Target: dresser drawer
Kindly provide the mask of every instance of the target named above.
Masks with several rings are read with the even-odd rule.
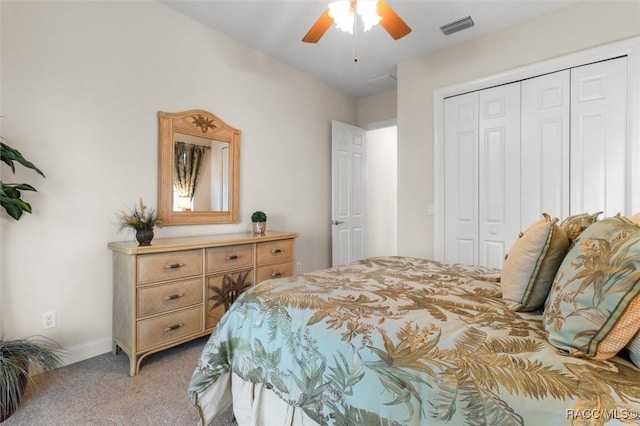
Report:
[[[293,265],[291,261],[286,262],[272,264],[257,267],[256,274],[256,284],[268,279],[286,277],[293,275]]]
[[[191,279],[152,286],[142,287],[137,290],[137,301],[138,317],[143,317],[193,305],[202,303],[202,277],[197,277]]]
[[[211,275],[206,278],[205,314],[205,329],[209,329],[216,325],[226,311],[242,293],[252,286],[253,280],[253,269],[223,273],[216,275]]]
[[[266,263],[275,262],[284,260],[293,259],[294,241],[292,240],[280,240],[282,241],[262,242],[257,244],[257,264],[260,265]]]
[[[206,249],[206,270],[207,274],[222,271],[240,268],[251,267],[253,264],[253,245],[249,244],[242,244],[233,246],[210,248]]]
[[[160,345],[202,331],[202,304],[195,307],[149,319],[138,321],[137,326],[137,346],[139,352],[151,347]]]
[[[205,329],[209,330],[216,326],[224,315],[226,311],[224,304],[217,305],[215,308],[213,307],[216,301],[207,301],[205,315]]]
[[[137,272],[138,284],[143,284],[181,278],[198,275],[202,274],[202,250],[186,250],[167,253],[146,254],[137,256]]]

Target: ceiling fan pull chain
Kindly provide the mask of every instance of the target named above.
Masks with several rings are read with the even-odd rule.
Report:
[[[354,63],[358,63],[358,19],[357,10],[358,9],[354,10],[354,18],[353,22],[354,30]]]

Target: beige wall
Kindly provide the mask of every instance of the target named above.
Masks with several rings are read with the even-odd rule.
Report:
[[[356,123],[357,101],[321,82],[271,59],[156,2],[1,2],[1,58],[3,134],[47,175],[46,180],[21,169],[15,179],[32,183],[40,192],[25,196],[34,205],[34,213],[15,223],[0,215],[2,303],[0,307],[4,336],[21,337],[37,334],[49,335],[70,350],[72,360],[91,356],[110,350],[111,328],[111,256],[107,242],[133,238],[117,231],[116,212],[133,206],[141,196],[150,207],[157,204],[157,112],[201,108],[211,111],[231,125],[242,130],[240,224],[170,227],[158,230],[157,237],[250,231],[250,212],[259,209],[268,212],[270,229],[300,232],[296,255],[305,271],[327,267],[330,261],[330,119]],[[57,310],[58,327],[41,331],[41,312]]]
[[[640,2],[589,1],[579,3],[478,39],[419,58],[398,64],[398,244],[399,254],[429,258],[433,257],[433,216],[427,215],[428,206],[434,204],[433,151],[433,91],[439,88],[480,78],[543,60],[630,37],[640,35]]]
[[[357,125],[366,127],[373,123],[377,123],[394,121],[397,117],[397,92],[394,88],[378,94],[357,100]]]

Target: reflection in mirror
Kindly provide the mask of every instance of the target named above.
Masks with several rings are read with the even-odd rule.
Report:
[[[164,225],[223,223],[239,223],[240,130],[229,126],[213,114],[203,110],[191,110],[177,113],[159,112],[159,213]]]
[[[229,211],[229,142],[218,141],[179,133],[174,134],[174,164],[173,211]]]

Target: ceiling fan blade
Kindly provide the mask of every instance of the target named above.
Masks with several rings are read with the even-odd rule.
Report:
[[[382,17],[380,24],[391,36],[395,41],[409,34],[412,30],[392,8],[383,0],[378,0],[377,8],[378,14]]]
[[[314,24],[307,33],[302,40],[303,42],[312,43],[317,43],[320,39],[333,23],[335,21],[329,15],[329,9],[327,8],[317,21]]]

